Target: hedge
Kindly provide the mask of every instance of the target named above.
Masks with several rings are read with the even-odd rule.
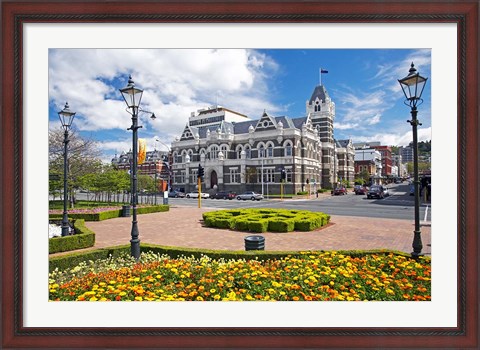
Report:
[[[329,223],[330,216],[324,213],[304,210],[270,209],[237,209],[233,210],[223,210],[203,213],[204,224],[208,227],[212,227],[260,233],[268,231],[275,232],[312,231]]]
[[[262,251],[258,250],[250,251],[240,251],[212,250],[197,248],[191,248],[164,246],[149,244],[141,244],[141,251],[146,252],[150,251],[159,254],[164,254],[173,258],[193,256],[195,258],[199,258],[202,256],[207,256],[213,259],[238,259],[266,261],[267,260],[279,259],[287,257],[299,257],[304,256],[305,252],[293,251]],[[130,254],[130,245],[119,246],[81,252],[77,252],[49,258],[49,272],[53,272],[57,267],[60,271],[73,268],[82,262],[92,260],[105,259],[111,256],[116,257],[126,253]],[[360,257],[371,254],[383,254],[387,255],[391,253],[402,256],[411,257],[408,253],[383,249],[377,250],[366,250],[336,251],[337,253],[353,257]],[[325,252],[323,250],[318,252]]]
[[[68,216],[73,219],[83,219],[86,221],[100,221],[109,219],[114,218],[121,217],[122,213],[122,209],[117,209],[95,213],[68,213]],[[157,212],[162,212],[169,211],[169,205],[156,205],[158,206],[137,207],[137,214],[147,214]],[[51,219],[56,217],[60,214],[50,214],[49,217]]]
[[[85,225],[85,220],[81,219],[77,219],[75,222],[75,228],[76,234],[68,236],[49,238],[49,254],[70,251],[94,246],[95,242],[95,233],[87,228]]]

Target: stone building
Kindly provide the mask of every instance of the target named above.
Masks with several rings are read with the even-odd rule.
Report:
[[[205,169],[202,190],[230,190],[239,193],[250,190],[265,194],[280,194],[281,172],[285,170],[284,194],[293,194],[303,190],[314,191],[321,188],[330,188],[337,179],[335,172],[343,179],[354,180],[354,150],[350,140],[340,140],[335,142],[333,136],[333,123],[335,116],[335,105],[322,84],[314,88],[311,98],[306,103],[306,117],[292,118],[284,116],[276,117],[264,112],[259,119],[252,119],[240,113],[219,106],[215,106],[192,113],[181,135],[172,144],[171,167],[174,187],[189,191],[196,190],[198,165]]]

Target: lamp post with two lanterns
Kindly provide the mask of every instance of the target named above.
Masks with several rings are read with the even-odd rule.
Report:
[[[71,126],[76,113],[70,110],[68,103],[67,101],[63,110],[58,113],[64,132],[64,177],[63,206],[63,212],[61,232],[62,236],[69,236],[69,228],[67,206],[67,200],[68,188],[67,184],[68,170],[68,145],[69,141],[68,137]]]
[[[423,101],[421,97],[428,78],[421,76],[417,71],[412,61],[408,76],[398,80],[406,98],[404,103],[411,108],[412,119],[407,121],[411,124],[413,133],[414,179],[415,222],[414,237],[412,246],[413,248],[412,257],[416,257],[420,256],[423,247],[421,237],[419,207],[420,206],[418,164],[418,146],[417,127],[422,124],[418,121],[417,116],[418,111],[417,108]]]

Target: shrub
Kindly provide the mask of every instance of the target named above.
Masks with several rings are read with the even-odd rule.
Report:
[[[83,219],[86,221],[100,221],[119,217],[123,214],[121,209],[116,209],[114,210],[108,210],[99,212],[89,213],[68,213],[68,217],[75,219]],[[137,207],[137,214],[147,214],[157,212],[162,212],[169,211],[169,205],[156,205],[158,206]],[[49,217],[51,219],[56,217],[60,214],[50,214]]]
[[[87,228],[83,219],[77,219],[75,222],[75,226],[76,234],[68,236],[51,238],[49,240],[49,254],[70,251],[94,246],[95,242],[95,233]]]
[[[264,220],[260,219],[256,221],[249,221],[248,224],[248,230],[252,232],[262,233],[267,231],[268,227],[268,220]]]
[[[296,195],[307,195],[308,193],[308,191],[300,191],[296,193],[298,194]]]
[[[238,209],[234,210],[223,210],[203,213],[204,224],[208,227],[213,227],[243,231],[257,232],[259,233],[268,231],[275,232],[310,231],[318,228],[328,223],[330,218],[327,214],[302,210],[270,209]]]
[[[279,218],[280,219],[269,220],[268,230],[274,232],[290,232],[294,231],[295,227],[295,220],[289,219],[287,219],[283,220]]]

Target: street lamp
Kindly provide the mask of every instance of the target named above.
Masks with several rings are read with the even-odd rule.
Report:
[[[412,125],[413,135],[414,168],[414,189],[415,211],[415,224],[412,256],[416,257],[420,256],[423,247],[421,239],[419,207],[419,190],[418,167],[418,150],[417,129],[418,125],[422,125],[417,119],[417,106],[424,102],[421,97],[428,78],[426,78],[420,75],[415,68],[412,61],[408,76],[398,80],[406,98],[405,104],[411,107],[412,120],[407,121]]]
[[[138,116],[139,106],[142,98],[143,90],[136,87],[131,76],[129,76],[128,85],[121,89],[119,89],[127,105],[127,112],[132,115],[132,126],[126,130],[132,130],[133,134],[131,179],[132,183],[132,210],[133,212],[131,234],[131,255],[136,259],[138,259],[140,255],[140,244],[138,227],[137,222],[137,205],[138,201],[137,184],[138,143],[138,129],[142,127],[138,125]]]
[[[62,222],[61,235],[64,236],[69,236],[69,229],[67,209],[67,195],[68,191],[67,186],[67,178],[68,170],[67,161],[68,163],[67,157],[68,145],[69,141],[68,136],[68,132],[72,124],[74,117],[76,113],[70,110],[69,107],[68,102],[66,102],[64,109],[58,113],[62,126],[64,130],[64,176],[64,206]]]

